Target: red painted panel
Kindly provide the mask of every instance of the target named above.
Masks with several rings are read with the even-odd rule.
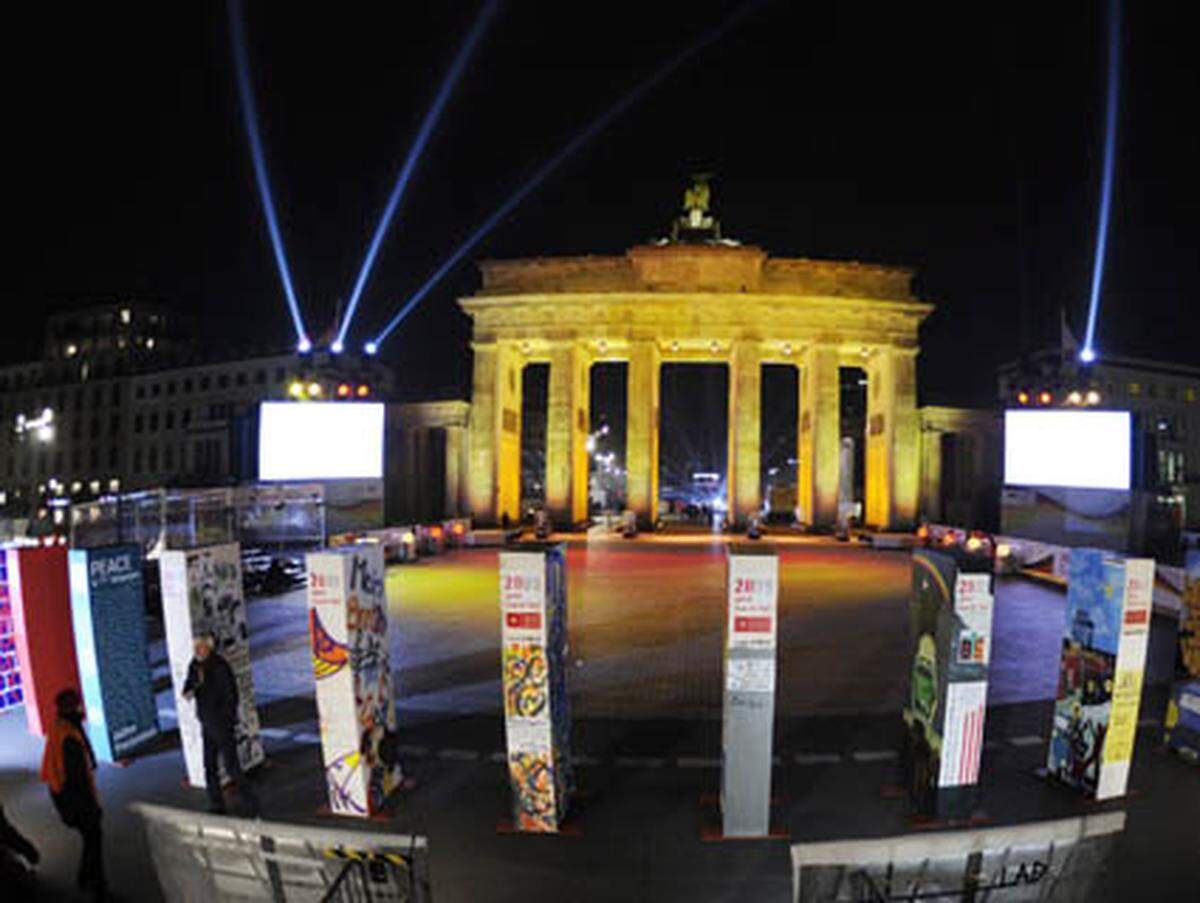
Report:
[[[60,690],[70,687],[79,688],[72,623],[66,548],[61,547],[10,549],[8,555],[13,617],[23,679],[28,730],[34,735],[45,736],[45,727],[54,719],[54,698]]]

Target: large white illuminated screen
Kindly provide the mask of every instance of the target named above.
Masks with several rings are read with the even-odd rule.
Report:
[[[1010,410],[1005,413],[1005,451],[1004,480],[1006,485],[1110,489],[1125,490],[1130,489],[1131,453],[1131,425],[1129,412],[1061,410]]]
[[[261,480],[352,479],[375,479],[383,477],[384,405],[379,403],[333,402],[265,402],[260,405],[259,476]]]

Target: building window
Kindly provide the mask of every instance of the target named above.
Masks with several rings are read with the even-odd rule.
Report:
[[[1139,382],[1133,381],[1128,384],[1128,391],[1131,396],[1139,396],[1141,393],[1141,386]]]
[[[282,383],[285,381],[286,377],[285,369],[282,367],[277,367],[275,371],[275,383]]]
[[[94,445],[89,452],[89,467],[93,472],[98,469],[100,457],[100,449]]]
[[[138,399],[145,399],[145,386],[140,384],[135,387],[135,397]]]
[[[1186,387],[1184,395],[1185,401],[1192,403],[1196,402],[1197,394],[1195,387]]]
[[[139,474],[142,472],[143,458],[143,450],[139,447],[134,450],[132,470],[135,474]]]
[[[170,430],[174,428],[174,422],[175,416],[173,411],[167,411],[165,415],[165,429]]]
[[[95,440],[99,437],[101,428],[99,418],[93,417],[90,422],[90,437]]]
[[[174,447],[169,445],[164,450],[164,469],[168,472],[172,472],[174,468]]]
[[[151,388],[151,393],[152,397],[159,397],[161,393],[161,384],[157,383],[154,383]]]
[[[173,379],[167,383],[167,394],[172,397],[176,392],[176,383]]]
[[[116,436],[120,431],[120,417],[116,414],[110,415],[110,426],[109,430],[110,436]]]
[[[223,389],[228,387],[229,383],[229,378],[227,374],[222,374],[218,376],[218,387]]]
[[[246,372],[238,372],[236,375],[236,386],[242,387],[246,385],[247,381]]]
[[[200,389],[203,391],[209,389],[211,382],[210,377],[206,376],[202,376],[199,382]]]
[[[117,382],[111,385],[110,400],[111,405],[116,406],[120,405],[120,386]]]
[[[143,433],[144,420],[143,415],[139,414],[135,416],[134,423],[134,433],[139,434]]]
[[[1147,386],[1147,393],[1148,397],[1153,398],[1158,398],[1158,387],[1156,383],[1149,383]]]
[[[71,467],[72,473],[76,473],[81,470],[82,464],[82,450],[76,447],[71,454]]]
[[[266,374],[264,370],[260,369],[256,371],[254,380],[255,384],[260,385],[264,384],[266,379]]]
[[[119,449],[115,445],[109,448],[108,465],[109,469],[114,470],[118,469],[119,459]]]
[[[186,427],[190,424],[191,416],[191,408],[184,408],[181,413],[181,426]]]
[[[158,429],[158,422],[159,420],[157,412],[152,412],[149,417],[149,432],[156,432]]]
[[[183,392],[188,393],[192,392],[193,388],[193,381],[191,377],[188,377],[183,380]]]
[[[151,446],[148,452],[148,471],[155,474],[158,470],[158,450],[157,446]]]

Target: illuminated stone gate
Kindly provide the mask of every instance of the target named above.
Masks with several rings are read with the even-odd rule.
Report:
[[[522,371],[530,363],[549,364],[545,484],[547,508],[557,525],[576,524],[587,518],[590,366],[598,362],[627,361],[626,501],[644,523],[657,518],[660,365],[675,362],[719,362],[729,366],[728,504],[739,523],[761,508],[760,457],[761,378],[763,364],[790,364],[799,370],[798,500],[804,522],[831,526],[837,518],[839,475],[839,366],[862,367],[868,378],[865,463],[865,522],[877,527],[905,527],[916,521],[919,492],[919,425],[916,404],[916,362],[919,324],[934,308],[911,294],[911,269],[855,263],[769,257],[763,250],[711,237],[700,242],[672,240],[632,248],[622,256],[561,257],[482,262],[482,290],[459,303],[473,321],[474,374],[469,429],[468,506],[479,523],[520,518]],[[697,218],[690,207],[680,223]]]

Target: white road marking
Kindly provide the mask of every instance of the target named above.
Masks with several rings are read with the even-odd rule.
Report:
[[[824,764],[839,764],[842,760],[842,755],[835,753],[797,753],[794,758],[795,763],[802,766]]]
[[[1020,747],[1033,746],[1038,745],[1044,742],[1042,736],[1038,735],[1022,735],[1008,738],[1008,742],[1013,746]]]
[[[898,753],[894,750],[860,750],[851,752],[851,757],[855,762],[862,763],[869,763],[886,761],[890,761],[898,758]]]

